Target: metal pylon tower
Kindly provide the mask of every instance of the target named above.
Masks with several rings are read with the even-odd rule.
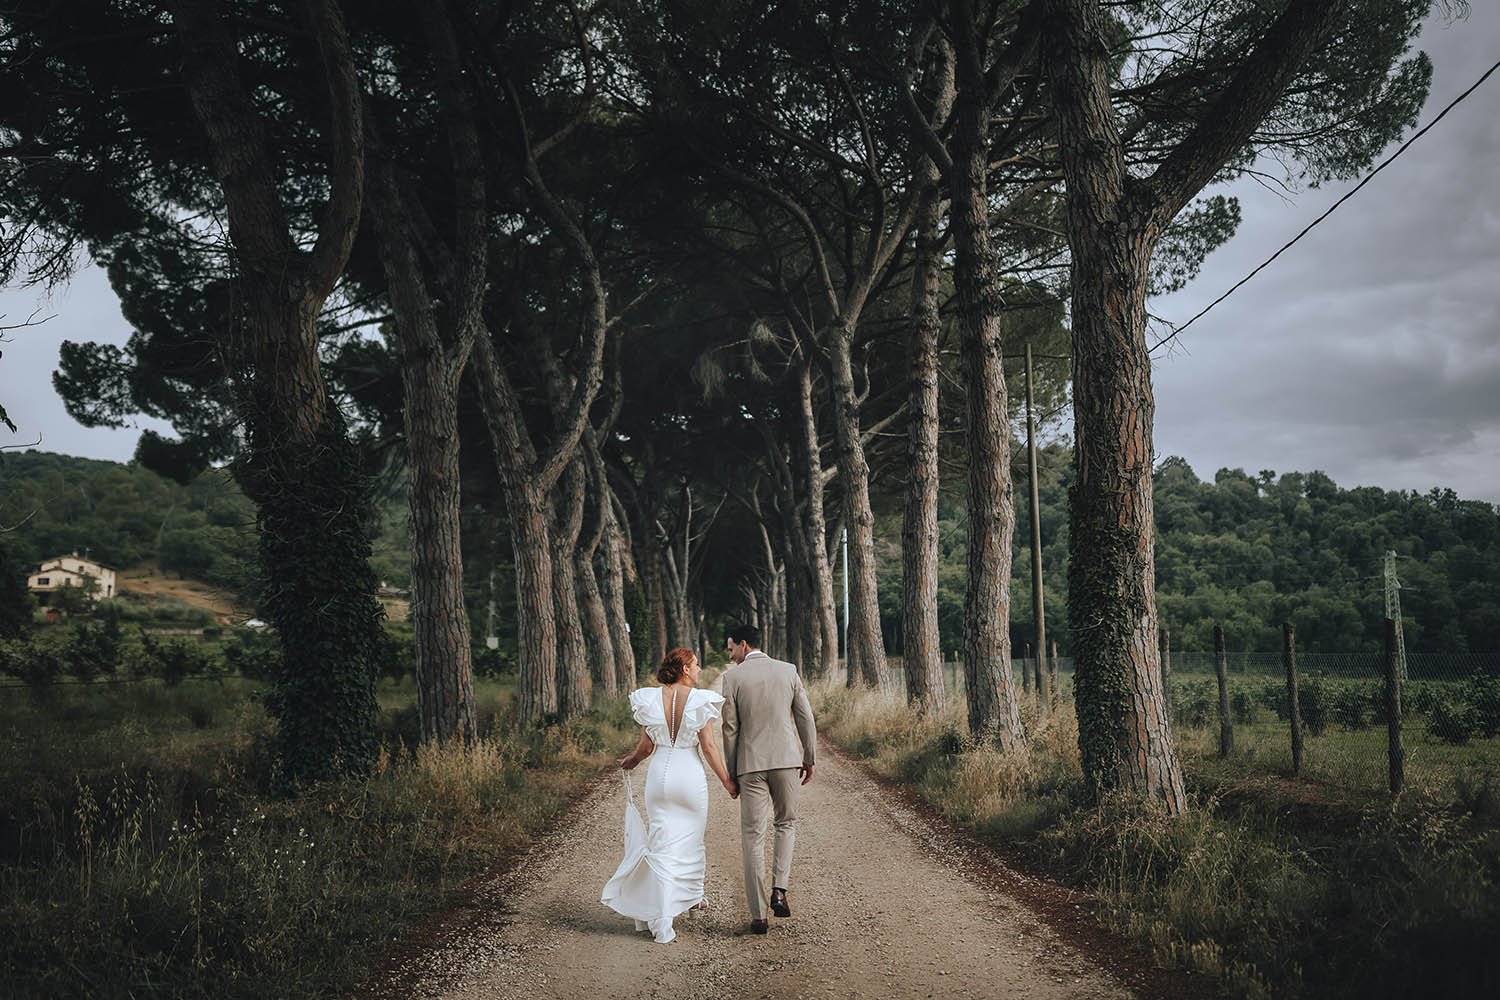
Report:
[[[1396,553],[1392,550],[1387,550],[1384,559],[1385,616],[1395,623],[1396,651],[1399,675],[1403,680],[1407,679],[1407,663],[1401,615],[1400,598],[1401,585],[1396,573]]]

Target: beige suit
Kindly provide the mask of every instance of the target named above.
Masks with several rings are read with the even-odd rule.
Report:
[[[795,839],[796,802],[800,785],[798,768],[815,763],[816,729],[809,701],[797,667],[753,650],[744,661],[724,674],[721,687],[724,697],[722,731],[726,767],[740,788],[742,849],[747,897],[753,920],[767,919],[768,893],[764,881],[764,852],[767,823],[774,813],[773,887],[787,889]]]

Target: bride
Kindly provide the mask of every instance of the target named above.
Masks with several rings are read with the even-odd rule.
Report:
[[[695,688],[702,667],[689,649],[677,648],[668,651],[656,675],[662,686],[637,689],[629,697],[635,719],[644,729],[636,748],[619,762],[626,772],[650,756],[644,787],[645,820],[643,825],[632,802],[627,806],[625,856],[602,892],[601,902],[634,921],[637,930],[650,930],[658,944],[674,941],[673,919],[685,911],[704,908],[705,834],[708,803],[707,785],[700,758],[707,763],[733,799],[739,792],[723,763],[710,723],[720,717],[721,694]]]

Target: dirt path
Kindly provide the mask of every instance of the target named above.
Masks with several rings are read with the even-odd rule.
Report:
[[[711,781],[707,876],[708,914],[677,920],[678,941],[662,946],[598,902],[599,892],[619,861],[624,787],[616,774],[600,780],[568,820],[504,877],[479,889],[477,904],[485,916],[448,935],[442,945],[396,969],[386,987],[402,996],[457,998],[671,998],[675,1000],[800,997],[849,998],[1005,997],[1009,998],[1128,997],[1134,994],[1092,957],[1062,942],[1031,910],[974,870],[971,852],[880,788],[853,764],[825,751],[813,782],[803,790],[788,919],[773,919],[769,936],[750,935],[740,873],[737,806]]]

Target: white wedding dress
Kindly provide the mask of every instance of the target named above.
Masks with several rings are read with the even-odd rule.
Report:
[[[705,851],[704,841],[709,793],[698,743],[701,730],[719,716],[724,697],[710,690],[690,690],[674,742],[670,733],[661,688],[650,687],[633,691],[629,697],[635,720],[644,727],[655,746],[646,769],[643,819],[636,807],[627,772],[627,803],[625,813],[624,858],[602,891],[601,902],[635,921],[636,930],[650,930],[658,944],[674,940],[673,919],[704,899]]]

